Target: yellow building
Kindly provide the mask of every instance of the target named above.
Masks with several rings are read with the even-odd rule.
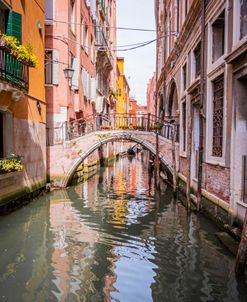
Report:
[[[37,0],[33,1],[25,0],[0,0],[0,117],[0,212],[2,202],[15,199],[19,197],[32,193],[32,196],[46,185],[46,111],[44,81],[44,0]],[[21,164],[19,159],[13,160],[15,156],[21,156]]]
[[[119,113],[128,113],[129,109],[129,96],[130,90],[128,82],[124,73],[124,58],[119,58],[121,57],[117,58],[117,101],[116,112]]]

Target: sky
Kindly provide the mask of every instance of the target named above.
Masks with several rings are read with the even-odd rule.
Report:
[[[148,81],[152,76],[155,69],[156,56],[155,53],[155,42],[147,46],[134,50],[123,52],[118,51],[117,56],[125,58],[125,74],[128,80],[130,87],[130,95],[135,97],[139,105],[140,104],[146,104],[146,94]],[[117,0],[117,27],[145,28],[146,29],[155,29],[154,4],[154,0]],[[125,45],[148,41],[156,38],[156,32],[127,31],[118,29],[117,34],[117,47]]]

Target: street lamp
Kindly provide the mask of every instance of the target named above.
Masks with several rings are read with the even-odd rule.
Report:
[[[68,67],[64,69],[65,78],[68,79],[68,80],[70,83],[72,79],[74,74],[74,69],[73,68],[68,66]]]

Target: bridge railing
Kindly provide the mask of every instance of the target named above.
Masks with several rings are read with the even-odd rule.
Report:
[[[134,114],[116,113],[114,114],[101,114],[91,115],[86,118],[82,118],[68,122],[65,122],[60,125],[56,127],[51,128],[47,128],[47,144],[50,145],[60,144],[66,141],[81,137],[85,135],[96,131],[115,130],[130,130],[143,131],[154,132],[158,131],[160,135],[164,137],[169,140],[171,140],[173,136],[174,127],[177,127],[177,142],[179,138],[178,125],[175,125],[174,122],[169,121],[165,121],[160,119],[154,115],[150,114]]]

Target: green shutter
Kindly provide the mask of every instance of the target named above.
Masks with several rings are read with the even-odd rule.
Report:
[[[22,43],[22,15],[16,12],[9,10],[10,11],[6,11],[6,33],[7,35],[16,37],[19,42]],[[10,55],[7,55],[6,60],[6,73],[7,71],[6,79],[13,83],[19,84],[19,80],[17,79],[21,77],[22,69],[22,64]]]
[[[6,34],[12,36],[16,37],[19,42],[22,43],[22,15],[16,12],[12,11],[8,11],[6,21]]]

